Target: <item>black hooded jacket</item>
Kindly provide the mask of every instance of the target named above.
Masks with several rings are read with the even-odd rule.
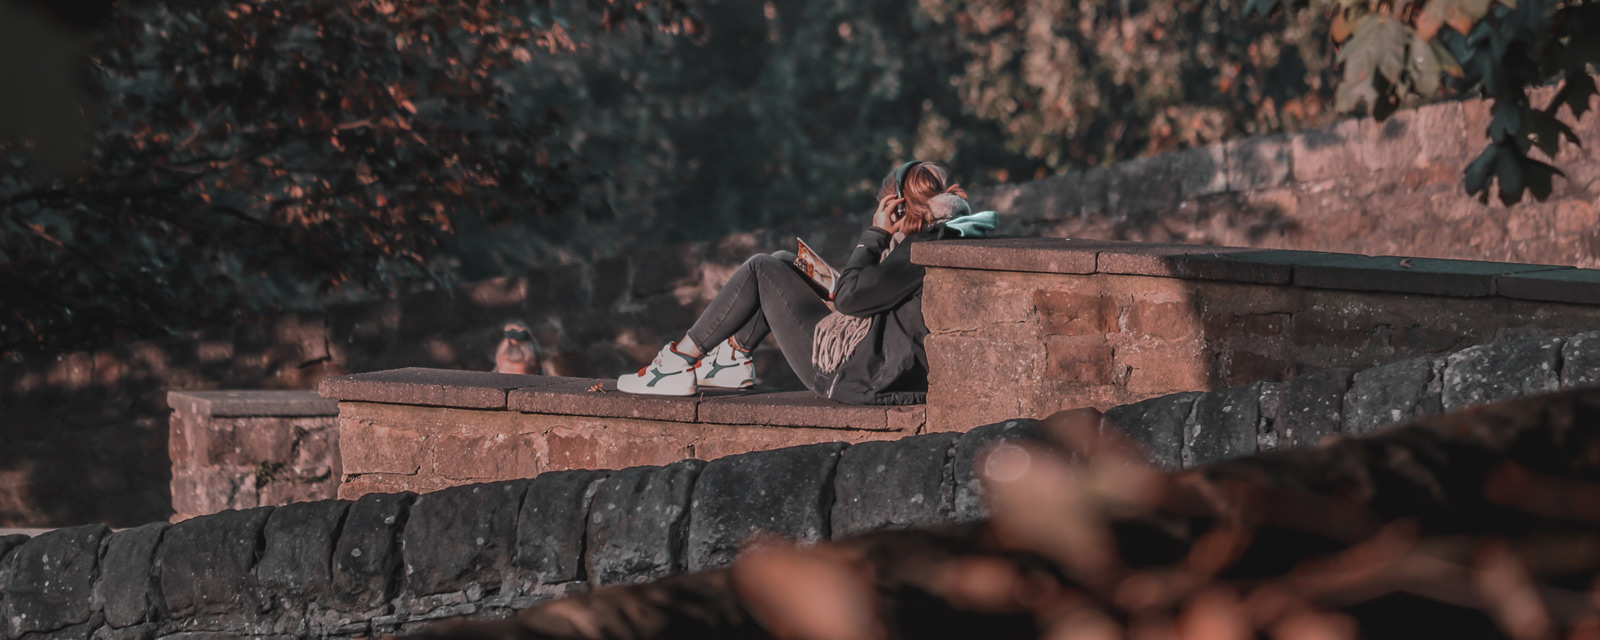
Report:
[[[874,227],[863,233],[838,279],[833,302],[836,310],[846,315],[872,319],[870,331],[834,373],[818,373],[814,389],[830,399],[853,404],[889,405],[924,403],[928,386],[928,364],[923,342],[928,332],[922,312],[922,293],[925,268],[910,261],[911,245],[959,235],[940,224],[907,237],[886,256],[881,256],[892,240],[890,234]]]

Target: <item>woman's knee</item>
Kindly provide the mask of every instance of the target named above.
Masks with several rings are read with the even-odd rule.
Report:
[[[786,267],[790,263],[773,254],[757,254],[748,259],[744,265],[747,268],[755,272],[764,272],[775,267]]]

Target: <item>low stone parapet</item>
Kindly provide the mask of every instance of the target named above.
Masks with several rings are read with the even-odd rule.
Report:
[[[824,400],[809,392],[709,392],[685,398],[630,395],[616,391],[614,381],[412,368],[328,378],[320,386],[321,395],[339,402],[343,479],[338,496],[350,499],[369,493],[404,491],[428,492],[462,484],[533,477],[549,471],[662,465],[685,459],[712,460],[734,454],[816,443],[885,440],[918,433],[923,425],[923,407],[861,407]]]
[[[224,510],[280,505],[335,497],[341,476],[336,403],[308,391],[262,390],[229,391],[170,391],[167,398],[171,409],[168,446],[172,467],[171,493],[174,522]]]
[[[925,341],[931,370],[927,426],[930,431],[959,430],[1013,416],[1042,417],[1063,409],[1092,406],[1103,409],[1179,392],[1204,391],[1263,381],[1277,382],[1321,369],[1368,367],[1452,351],[1504,337],[1570,335],[1600,326],[1600,271],[1557,266],[1183,245],[1032,238],[921,243],[913,248],[912,260],[928,267],[923,307],[930,334]]]

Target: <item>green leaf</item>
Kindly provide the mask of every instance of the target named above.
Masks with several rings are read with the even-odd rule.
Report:
[[[1486,146],[1477,158],[1465,169],[1463,179],[1464,185],[1469,195],[1478,196],[1481,200],[1486,199],[1489,180],[1490,171],[1495,165],[1499,151],[1499,145],[1491,144]]]
[[[1464,71],[1461,65],[1446,45],[1442,44],[1438,39],[1429,41],[1429,46],[1433,51],[1436,61],[1442,72],[1446,73],[1454,77],[1459,78],[1465,76]]]
[[[1515,137],[1522,127],[1524,107],[1516,103],[1503,100],[1496,100],[1492,111],[1493,115],[1488,132],[1491,141],[1500,142],[1506,139]]]

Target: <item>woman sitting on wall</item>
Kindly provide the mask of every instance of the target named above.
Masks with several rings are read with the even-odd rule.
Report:
[[[794,254],[782,252],[754,256],[739,267],[682,339],[664,346],[651,364],[618,380],[619,390],[633,393],[682,396],[696,394],[701,387],[736,389],[754,385],[754,375],[750,351],[770,332],[790,366],[807,386],[822,397],[853,404],[921,404],[927,389],[927,359],[923,344],[927,331],[922,312],[923,268],[910,262],[910,248],[914,243],[961,237],[980,237],[995,227],[995,212],[971,213],[962,188],[950,182],[947,169],[933,163],[909,162],[887,175],[880,186],[877,209],[837,280],[831,303],[794,264]]]

